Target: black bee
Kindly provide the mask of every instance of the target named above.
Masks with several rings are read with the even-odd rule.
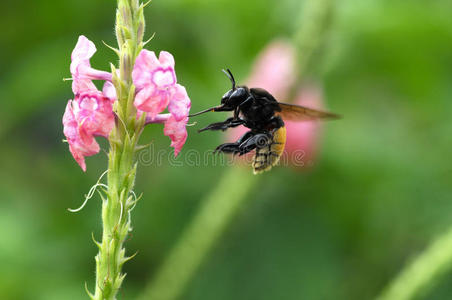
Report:
[[[239,140],[234,143],[225,143],[218,146],[215,150],[221,152],[242,155],[251,151],[256,150],[252,165],[254,174],[260,173],[271,169],[279,160],[284,150],[286,139],[286,132],[283,119],[298,121],[321,119],[329,119],[338,118],[338,115],[308,108],[302,106],[278,102],[268,91],[260,88],[249,88],[246,86],[237,86],[234,78],[229,68],[227,71],[223,70],[232,83],[232,89],[225,93],[221,100],[221,105],[190,115],[190,117],[196,116],[207,112],[232,111],[234,115],[222,122],[213,123],[199,130],[198,132],[209,130],[224,130],[242,125],[250,129]]]

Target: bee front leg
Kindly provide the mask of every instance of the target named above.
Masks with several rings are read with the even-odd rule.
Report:
[[[245,121],[240,119],[228,118],[226,121],[222,122],[213,123],[197,131],[200,132],[207,130],[220,130],[224,131],[229,128],[236,127],[245,123]]]

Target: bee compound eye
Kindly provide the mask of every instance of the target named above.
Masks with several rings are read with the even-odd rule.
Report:
[[[233,93],[233,90],[230,90],[226,92],[222,97],[221,101],[223,104],[230,98],[232,93]]]
[[[229,96],[232,98],[240,98],[246,95],[246,90],[242,87],[243,88],[238,88]]]

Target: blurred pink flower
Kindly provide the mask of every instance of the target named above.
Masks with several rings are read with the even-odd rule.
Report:
[[[72,87],[74,94],[90,90],[97,90],[97,89],[91,80],[102,80],[111,81],[112,77],[111,73],[105,71],[101,71],[91,68],[89,59],[96,53],[96,48],[93,42],[86,38],[85,36],[81,35],[72,53],[71,58],[70,70],[72,75]]]
[[[101,92],[94,90],[77,94],[74,100],[69,100],[63,118],[64,133],[69,144],[69,148],[74,158],[83,170],[86,171],[86,166],[84,157],[93,155],[99,152],[100,148],[93,136],[100,136],[107,137],[114,126],[114,115],[112,109],[112,103],[110,99],[104,96]]]
[[[297,66],[295,53],[295,49],[290,43],[283,40],[278,40],[271,43],[266,47],[262,51],[257,58],[252,69],[251,75],[247,81],[248,87],[258,87],[266,89],[280,102],[289,102],[288,97],[292,88],[296,81],[297,71],[296,73]],[[319,133],[319,122],[313,121],[298,122],[284,121],[287,131],[286,147],[281,160],[281,164],[288,162],[293,166],[305,166],[313,157],[316,147],[316,139]],[[295,98],[294,103],[312,108],[322,108],[322,93],[320,87],[313,85],[302,87]],[[245,133],[248,129],[242,126],[229,131],[227,137],[227,141],[236,140]],[[249,161],[253,153],[244,158]]]
[[[176,76],[174,68],[175,62],[173,57],[169,52],[161,51],[158,59],[153,51],[142,50],[138,56],[136,62],[132,75],[134,83],[137,89],[135,100],[135,105],[139,111],[147,112],[146,123],[165,123],[164,134],[170,137],[172,142],[171,145],[175,150],[175,156],[179,153],[185,142],[187,137],[186,126],[191,103],[186,91],[185,87],[176,83]],[[169,114],[159,114],[168,108]]]
[[[247,81],[247,85],[251,87],[260,87],[265,89],[271,93],[275,98],[282,102],[288,97],[291,88],[295,82],[297,74],[296,57],[296,53],[295,49],[289,41],[281,39],[282,40],[275,40],[265,47],[258,56],[252,68],[251,73]]]

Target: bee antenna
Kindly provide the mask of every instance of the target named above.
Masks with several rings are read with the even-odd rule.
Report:
[[[230,80],[232,84],[232,88],[234,91],[236,87],[236,83],[233,75],[231,71],[229,70],[231,69],[227,69],[227,71],[223,69],[222,70]]]

